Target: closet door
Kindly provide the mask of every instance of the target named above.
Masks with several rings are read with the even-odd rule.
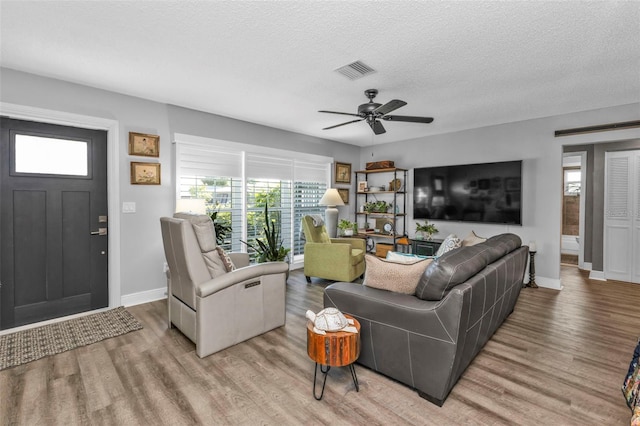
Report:
[[[640,283],[640,151],[623,151],[619,152],[607,152],[605,160],[605,200],[604,223],[604,261],[605,277],[609,279]]]

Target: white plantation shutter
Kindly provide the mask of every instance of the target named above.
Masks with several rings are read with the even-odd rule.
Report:
[[[228,200],[220,209],[221,213],[228,212],[232,220],[233,234],[229,241],[230,248],[234,251],[246,250],[245,245],[240,245],[239,240],[248,241],[260,236],[261,228],[254,218],[262,213],[262,207],[256,207],[256,198],[277,194],[276,206],[270,209],[282,219],[282,238],[286,247],[291,248],[294,255],[303,254],[304,242],[300,238],[300,222],[303,215],[310,214],[323,214],[325,208],[317,205],[329,185],[331,165],[333,158],[229,142],[212,140],[193,136],[176,134],[176,170],[178,186],[178,198],[207,198],[217,205],[222,206],[221,200]]]
[[[218,176],[241,177],[242,173],[242,152],[236,152],[208,146],[179,143],[176,148],[177,166],[177,176]]]
[[[629,191],[630,187],[629,176],[630,157],[611,157],[607,159],[608,176],[607,177],[607,204],[606,214],[607,218],[627,218],[629,214]]]

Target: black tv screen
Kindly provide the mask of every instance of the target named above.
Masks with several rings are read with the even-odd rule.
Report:
[[[522,178],[522,160],[516,161],[420,168],[414,168],[414,192],[413,215],[415,220],[422,219],[460,221],[522,225],[522,219]]]

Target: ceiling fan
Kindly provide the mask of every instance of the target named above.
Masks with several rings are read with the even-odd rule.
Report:
[[[396,115],[386,115],[389,113],[408,104],[401,100],[392,100],[384,105],[372,101],[378,93],[378,89],[369,89],[364,92],[369,99],[368,103],[361,104],[358,108],[357,114],[322,110],[318,112],[354,116],[360,118],[358,119],[324,128],[323,130],[331,129],[345,125],[365,120],[376,135],[382,134],[386,132],[385,128],[379,120],[407,122],[422,123],[429,123],[433,122],[433,117],[427,117],[404,116]]]

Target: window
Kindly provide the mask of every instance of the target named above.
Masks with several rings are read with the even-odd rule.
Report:
[[[16,134],[15,139],[15,172],[29,174],[47,174],[73,176],[88,176],[88,142],[82,141],[60,139],[20,134]]]
[[[564,194],[567,196],[579,196],[581,192],[581,169],[564,169]]]
[[[231,231],[225,237],[223,249],[233,251],[248,251],[253,256],[252,251],[241,240],[251,243],[261,236],[264,228],[264,204],[268,203],[270,217],[278,220],[281,225],[281,236],[284,246],[291,249],[290,260],[304,253],[304,241],[301,237],[301,217],[308,214],[322,214],[325,209],[317,204],[326,190],[330,172],[331,158],[300,154],[298,158],[293,158],[292,153],[279,150],[231,143],[198,143],[188,142],[194,137],[175,135],[188,141],[176,143],[176,164],[179,199],[204,199],[207,213],[217,212],[217,221],[231,226]]]

